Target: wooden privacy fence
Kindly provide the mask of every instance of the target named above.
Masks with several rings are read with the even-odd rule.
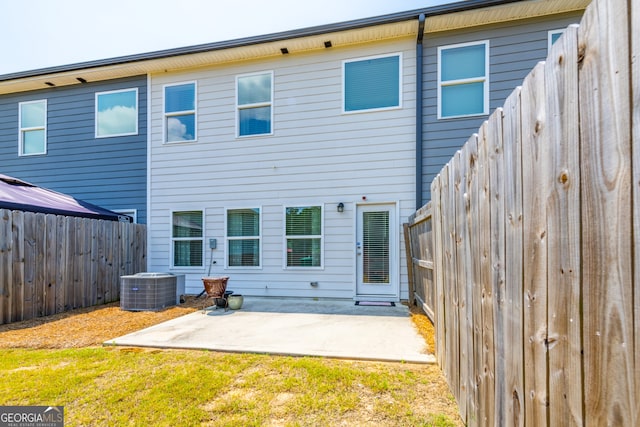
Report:
[[[146,271],[146,229],[144,225],[102,220],[0,209],[0,324],[13,322],[58,313],[72,309],[117,301],[120,294],[120,276]]]
[[[580,26],[571,26],[553,47],[546,62],[538,65],[518,88],[442,170],[431,185],[436,344],[437,359],[458,402],[463,420],[469,425],[584,426],[640,426],[640,4],[635,0],[595,0],[587,9]],[[410,232],[411,259],[419,258],[425,240],[417,242]],[[407,228],[417,228],[413,221]]]

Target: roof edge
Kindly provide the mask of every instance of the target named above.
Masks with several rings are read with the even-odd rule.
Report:
[[[524,0],[467,0],[425,8],[335,23],[261,35],[168,49],[76,63],[23,71],[0,75],[0,82],[67,72],[79,71],[86,69],[131,63],[199,53],[285,40],[336,32],[417,19],[422,13],[428,17],[500,5],[519,2]]]

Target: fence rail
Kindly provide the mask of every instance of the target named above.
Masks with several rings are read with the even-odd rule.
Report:
[[[470,426],[640,425],[640,202],[640,6],[636,0],[594,0],[586,11],[580,26],[570,26],[552,49],[545,63],[538,64],[525,80],[443,169],[431,185],[432,231],[422,235],[415,218],[404,228],[409,230],[411,258],[434,261],[433,287],[437,359],[457,400],[463,420]],[[423,248],[432,233],[433,253]],[[421,286],[415,286],[416,294],[423,295]]]
[[[146,229],[145,225],[0,209],[0,324],[9,323],[62,312],[71,309],[118,301],[120,292],[120,276],[144,271],[146,267]]]

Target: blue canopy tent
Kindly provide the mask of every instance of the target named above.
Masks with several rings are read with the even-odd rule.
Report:
[[[0,174],[0,209],[18,210],[32,212],[99,219],[114,221],[132,222],[131,217],[108,210],[65,194],[37,186],[10,176]]]

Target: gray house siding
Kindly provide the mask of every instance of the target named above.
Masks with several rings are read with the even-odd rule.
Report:
[[[489,40],[489,113],[502,105],[507,97],[523,80],[533,67],[547,56],[548,31],[562,29],[571,24],[579,22],[581,13],[552,17],[546,17],[534,20],[515,21],[505,24],[478,27],[467,29],[425,35],[423,44],[424,48],[423,99],[423,203],[430,201],[430,188],[431,182],[449,160],[464,144],[471,134],[475,132],[488,117],[484,115],[465,118],[437,119],[437,47],[455,44]]]
[[[138,76],[129,78],[46,89],[0,96],[0,173],[8,175],[67,194],[111,210],[133,209],[137,210],[137,222],[146,224],[147,155],[147,76]],[[95,138],[95,93],[100,92],[134,88],[138,89],[138,134],[100,138]],[[18,106],[20,102],[47,99],[47,151],[46,155],[18,156]]]

